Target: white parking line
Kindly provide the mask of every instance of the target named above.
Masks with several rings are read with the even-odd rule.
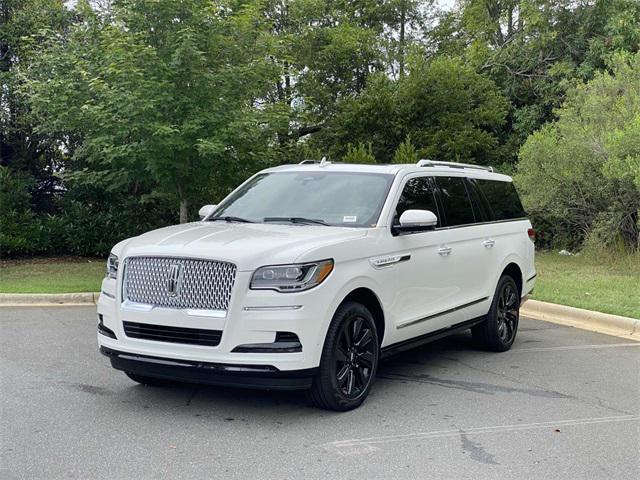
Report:
[[[572,350],[592,349],[615,348],[636,347],[640,347],[640,343],[617,343],[615,344],[607,344],[585,345],[562,346],[554,347],[543,347],[521,348],[516,348],[509,351],[511,352],[532,352]]]
[[[371,437],[359,439],[340,440],[321,445],[327,451],[343,456],[357,455],[374,451],[379,449],[376,445],[407,441],[423,440],[448,437],[454,437],[464,434],[485,434],[523,431],[528,430],[554,428],[565,426],[577,426],[607,423],[627,422],[640,421],[640,415],[624,415],[622,416],[599,417],[521,424],[467,428],[463,428],[456,430],[448,430],[425,432],[419,432],[408,434]]]

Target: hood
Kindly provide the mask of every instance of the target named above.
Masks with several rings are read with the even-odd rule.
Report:
[[[257,224],[219,222],[197,222],[161,228],[130,239],[117,245],[120,251],[114,248],[114,253],[122,258],[130,256],[147,255],[172,256],[202,258],[224,261],[235,263],[240,271],[251,270],[263,265],[319,260],[321,258],[312,258],[314,249],[367,236],[367,229],[337,227],[317,225]]]

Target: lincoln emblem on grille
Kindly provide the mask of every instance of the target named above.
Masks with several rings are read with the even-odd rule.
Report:
[[[167,281],[167,289],[170,297],[176,297],[179,293],[182,274],[182,265],[178,264],[172,264],[170,268],[169,277]]]

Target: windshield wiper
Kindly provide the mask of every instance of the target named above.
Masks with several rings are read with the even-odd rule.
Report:
[[[328,226],[330,225],[323,220],[300,217],[266,217],[262,220],[265,222],[287,222],[297,224],[316,224]]]
[[[255,223],[254,221],[234,216],[219,216],[215,217],[212,217],[207,220],[210,221],[221,221],[232,222],[251,223]]]

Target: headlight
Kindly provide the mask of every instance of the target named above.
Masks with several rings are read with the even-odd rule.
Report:
[[[301,264],[279,265],[261,267],[255,271],[252,277],[250,288],[255,290],[260,289],[269,289],[281,292],[291,292],[307,290],[316,286],[323,282],[332,271],[334,264],[332,259]]]
[[[115,279],[117,278],[118,266],[118,258],[115,254],[110,254],[107,261],[106,277]]]

